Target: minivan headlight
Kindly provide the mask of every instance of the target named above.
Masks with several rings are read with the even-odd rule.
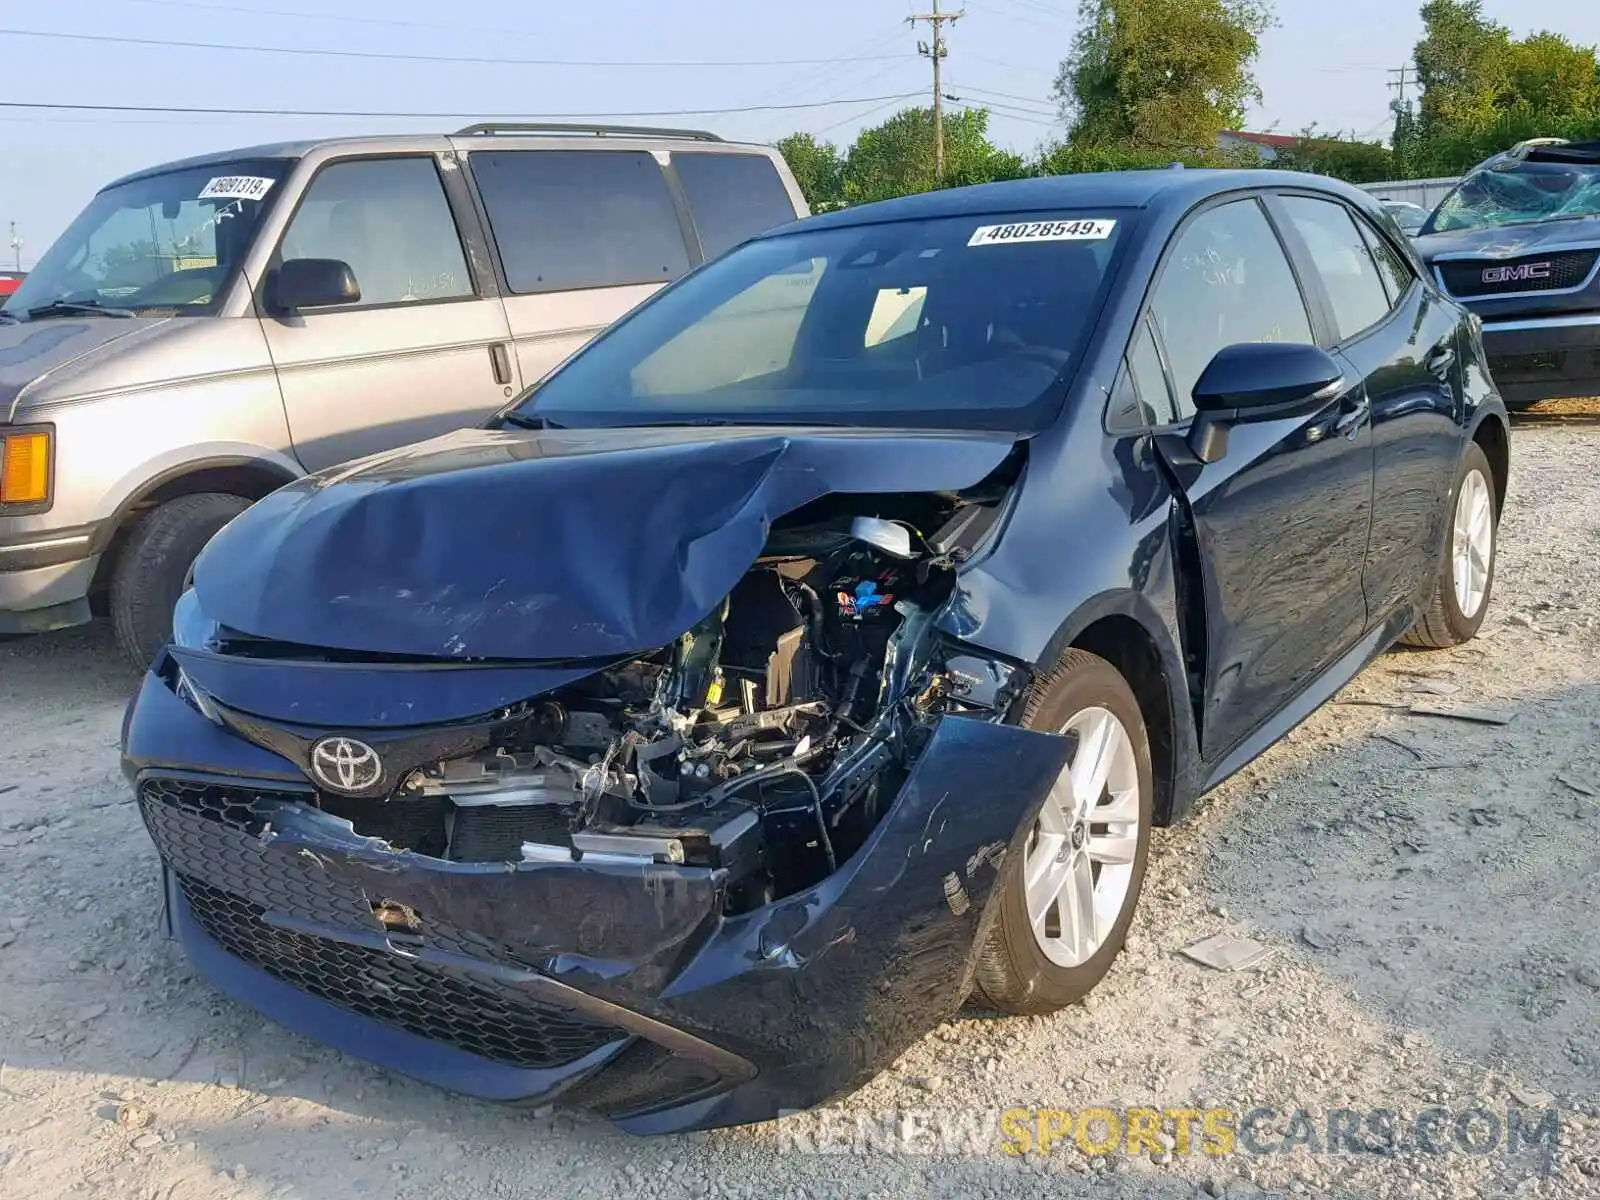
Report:
[[[53,429],[46,427],[0,429],[0,514],[43,511],[49,507],[53,467]]]

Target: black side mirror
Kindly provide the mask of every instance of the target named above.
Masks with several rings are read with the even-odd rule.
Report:
[[[1197,413],[1188,438],[1190,449],[1203,462],[1215,462],[1227,452],[1227,430],[1231,425],[1308,415],[1321,409],[1340,392],[1344,372],[1332,356],[1316,346],[1268,342],[1229,345],[1218,352],[1201,375],[1192,394]]]
[[[270,279],[267,296],[270,307],[277,312],[293,312],[303,309],[352,304],[361,301],[361,290],[351,267],[343,260],[303,258],[285,260]]]

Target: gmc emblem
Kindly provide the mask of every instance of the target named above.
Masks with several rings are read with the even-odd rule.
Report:
[[[1553,262],[1526,263],[1513,266],[1499,266],[1487,268],[1482,272],[1482,281],[1487,284],[1492,284],[1546,279],[1551,276],[1553,269]]]

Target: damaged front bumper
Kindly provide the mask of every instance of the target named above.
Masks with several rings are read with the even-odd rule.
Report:
[[[725,871],[587,856],[580,861],[463,864],[399,851],[321,810],[297,765],[208,721],[152,673],[128,712],[123,760],[164,867],[169,925],[199,970],[223,991],[291,1028],[389,1068],[458,1092],[499,1101],[553,1101],[599,1113],[638,1133],[744,1124],[817,1104],[858,1087],[959,1006],[967,994],[1004,852],[1068,759],[1068,740],[963,716],[941,719],[887,812],[858,850],[815,886],[735,917],[723,913]]]

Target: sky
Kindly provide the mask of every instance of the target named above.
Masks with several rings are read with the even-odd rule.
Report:
[[[658,0],[452,0],[266,0],[79,0],[0,6],[0,102],[463,115],[459,118],[174,115],[0,108],[0,263],[12,265],[7,223],[16,222],[24,267],[31,265],[97,188],[119,175],[178,157],[292,138],[382,132],[449,131],[477,116],[503,117],[746,109],[753,111],[638,117],[637,121],[708,128],[730,138],[769,141],[800,128],[847,145],[856,131],[929,94],[930,72],[906,16],[927,10],[931,0],[812,0],[804,5],[727,0],[662,3]],[[1248,122],[1250,129],[1296,132],[1308,125],[1378,137],[1389,129],[1387,71],[1407,61],[1420,31],[1416,0],[1276,0],[1278,25],[1265,36],[1257,72],[1265,97]],[[944,91],[966,103],[992,103],[992,132],[1000,143],[1025,152],[1061,132],[1050,99],[1053,78],[1076,28],[1077,0],[965,0],[964,15],[949,29]],[[1558,0],[1488,0],[1484,9],[1519,34],[1550,28],[1586,45],[1600,42],[1600,4]],[[152,41],[338,51],[337,55],[146,45]]]

